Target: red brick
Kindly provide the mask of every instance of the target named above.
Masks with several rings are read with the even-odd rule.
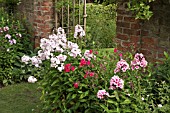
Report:
[[[141,30],[141,35],[144,36],[148,36],[149,35],[149,31],[147,30]]]
[[[130,36],[130,41],[133,43],[139,43],[140,39],[140,37],[138,36]]]
[[[119,32],[116,37],[117,38],[123,40],[128,40],[129,39],[128,35],[123,34],[119,34]]]
[[[124,17],[124,21],[127,22],[134,22],[135,20],[135,18],[133,17]]]
[[[122,41],[121,44],[122,47],[130,47],[131,43],[128,41]]]
[[[116,22],[116,25],[120,27],[130,28],[130,23],[124,22]]]
[[[117,16],[117,21],[122,21],[123,20],[123,16]]]
[[[139,23],[131,23],[131,29],[140,29],[141,27]]]
[[[123,29],[121,27],[117,26],[116,29],[116,33],[122,33]]]
[[[131,29],[123,28],[123,33],[129,35],[136,35],[136,30]]]

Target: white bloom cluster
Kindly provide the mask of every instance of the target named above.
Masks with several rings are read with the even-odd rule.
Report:
[[[22,62],[25,62],[23,63],[28,64],[29,62],[33,63],[31,64],[37,67],[40,67],[40,64],[42,64],[42,61],[46,60],[50,60],[51,66],[52,67],[56,68],[60,71],[64,70],[64,63],[67,58],[67,56],[66,55],[68,55],[75,58],[78,56],[82,57],[81,52],[81,50],[80,50],[78,45],[77,44],[70,41],[67,41],[66,35],[63,28],[62,30],[61,26],[57,31],[57,34],[54,34],[50,35],[48,39],[46,38],[41,39],[40,42],[40,49],[37,56],[30,57],[25,55],[21,58]],[[57,55],[55,54],[58,53]],[[63,54],[67,54],[65,55]]]
[[[29,84],[30,83],[34,83],[38,81],[37,80],[34,76],[30,76],[28,79]]]
[[[94,53],[89,50],[86,50],[84,53],[84,57],[89,60],[94,59],[96,59],[96,56],[93,54]]]
[[[75,27],[74,38],[79,38],[77,37],[82,38],[84,35],[85,37],[85,32],[81,26],[80,25],[76,25]]]

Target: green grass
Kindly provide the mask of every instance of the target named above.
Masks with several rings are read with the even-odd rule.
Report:
[[[40,102],[41,91],[37,89],[38,85],[37,84],[25,83],[19,83],[21,84],[17,84],[1,88],[0,91],[0,113],[36,113],[40,112],[41,106],[42,106]]]

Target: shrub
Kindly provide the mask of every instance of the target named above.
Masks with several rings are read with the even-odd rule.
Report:
[[[13,16],[9,16],[1,7],[0,12],[1,12],[0,15],[0,51],[0,83],[2,83],[5,85],[12,84],[16,82],[19,82],[24,79],[24,77],[25,75],[20,74],[24,71],[21,68],[20,58],[23,54],[24,53],[30,54],[31,48],[32,48],[30,42],[30,37],[29,35],[20,22],[21,21],[16,20]]]
[[[115,22],[116,14],[116,6],[113,4],[112,6],[111,4],[107,6],[91,4],[87,4],[86,8],[87,10],[87,17],[86,34],[87,32],[86,39],[84,40],[88,41],[86,43],[86,47],[89,48],[111,48],[115,47],[114,36],[115,38],[116,26],[116,20]]]

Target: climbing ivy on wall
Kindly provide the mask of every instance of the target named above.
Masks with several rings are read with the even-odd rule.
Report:
[[[127,1],[128,3],[128,9],[133,12],[136,16],[136,19],[148,19],[149,21],[150,17],[154,14],[153,13],[150,9],[150,3],[156,0],[95,0],[95,2],[99,3],[99,2],[105,5],[106,5],[114,3],[123,2]]]

